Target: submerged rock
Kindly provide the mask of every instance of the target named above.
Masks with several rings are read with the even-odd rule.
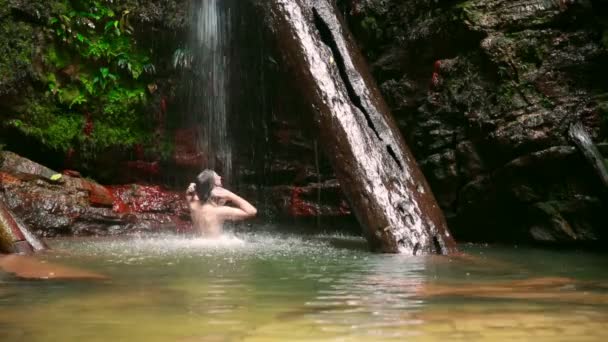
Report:
[[[12,274],[16,277],[26,279],[49,280],[71,279],[72,280],[104,280],[109,278],[105,275],[85,270],[65,266],[46,262],[31,256],[15,255],[0,255],[0,270]]]

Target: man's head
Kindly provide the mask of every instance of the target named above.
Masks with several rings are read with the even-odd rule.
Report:
[[[212,170],[206,169],[199,174],[196,179],[196,192],[198,197],[201,202],[206,202],[210,199],[213,188],[217,186],[222,186],[221,178],[216,172]]]

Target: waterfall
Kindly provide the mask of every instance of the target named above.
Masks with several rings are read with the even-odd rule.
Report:
[[[182,59],[182,63],[187,64],[189,84],[188,114],[195,119],[198,131],[198,142],[200,149],[206,157],[207,161],[202,167],[216,169],[224,178],[229,179],[232,173],[232,146],[228,127],[229,105],[230,53],[231,17],[230,10],[223,0],[192,0],[192,25],[187,58]]]

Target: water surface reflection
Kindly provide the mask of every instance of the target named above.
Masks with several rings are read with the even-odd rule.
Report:
[[[99,282],[67,281],[24,281],[0,272],[0,326],[7,341],[90,340],[202,341],[335,340],[435,340],[441,338],[452,340],[486,339],[597,340],[607,336],[605,327],[608,320],[608,271],[604,268],[606,256],[588,253],[543,251],[531,249],[468,247],[468,257],[414,257],[370,254],[363,249],[363,239],[333,234],[309,236],[258,232],[237,235],[214,241],[169,235],[112,239],[66,239],[51,242],[57,252],[45,256],[46,260],[105,274],[111,279]]]

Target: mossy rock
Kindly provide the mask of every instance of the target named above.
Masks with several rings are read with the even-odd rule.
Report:
[[[26,23],[12,20],[10,16],[4,16],[0,22],[0,51],[3,51],[0,55],[0,95],[15,94],[18,88],[18,84],[24,81],[32,72],[31,68],[34,51],[34,30],[32,26]]]

